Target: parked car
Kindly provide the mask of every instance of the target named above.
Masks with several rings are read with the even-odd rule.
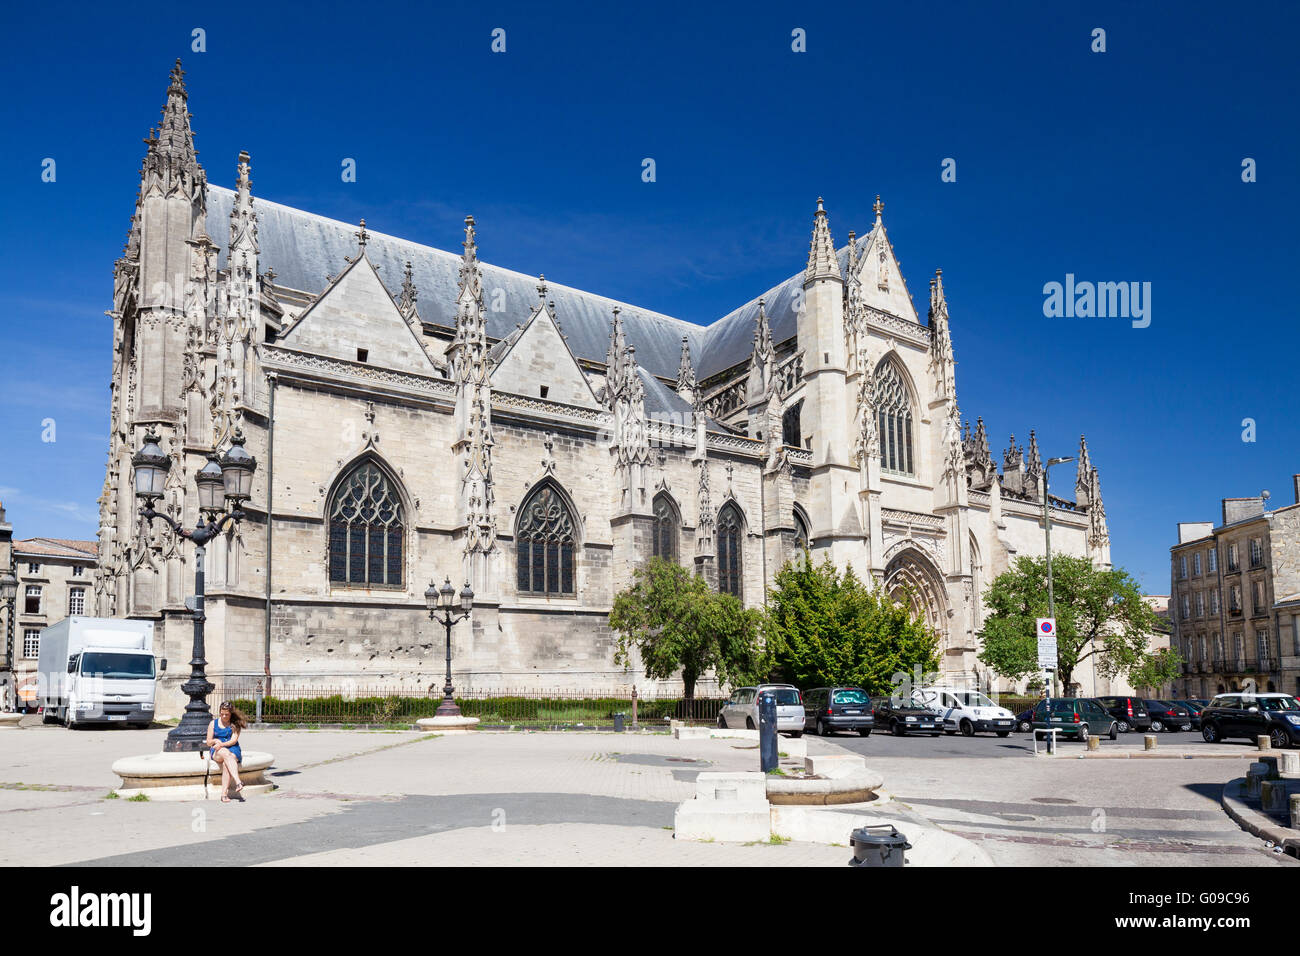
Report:
[[[1015,726],[1018,731],[1026,733],[1032,731],[1033,715],[1034,708],[1031,707],[1022,711],[1015,716]]]
[[[1163,700],[1146,699],[1145,702],[1151,718],[1151,730],[1158,733],[1163,730],[1169,731],[1192,730],[1191,716],[1185,707],[1171,701]]]
[[[797,688],[789,684],[767,684],[736,689],[719,713],[718,724],[720,728],[742,729],[757,729],[759,725],[758,697],[769,692],[776,698],[777,712],[777,731],[795,737],[801,737],[804,731],[805,713],[802,697]]]
[[[1117,720],[1120,733],[1150,730],[1151,720],[1145,701],[1141,698],[1124,696],[1104,696],[1095,699]]]
[[[1241,737],[1252,740],[1259,736],[1268,736],[1273,747],[1278,749],[1300,744],[1300,703],[1291,695],[1279,693],[1230,693],[1216,696],[1201,713],[1202,735],[1207,742],[1214,743],[1228,738]]]
[[[963,690],[941,687],[921,687],[914,695],[942,716],[945,733],[954,734],[959,731],[965,736],[972,736],[977,732],[994,732],[1000,737],[1007,737],[1014,725],[1014,715],[1008,710],[999,706],[987,696],[977,691]]]
[[[822,687],[805,691],[803,697],[805,716],[804,728],[822,736],[842,731],[856,731],[860,736],[867,737],[875,726],[871,699],[864,689],[853,687]]]
[[[1191,722],[1193,730],[1199,730],[1201,726],[1201,714],[1205,705],[1195,700],[1190,699],[1186,700],[1179,699],[1171,702],[1185,708],[1188,712]]]
[[[936,713],[922,701],[910,697],[906,698],[881,697],[872,700],[872,705],[876,728],[887,729],[896,736],[903,736],[909,733],[925,733],[937,737],[942,731],[943,723],[941,715]]]
[[[1107,735],[1112,741],[1118,738],[1118,722],[1097,700],[1090,698],[1050,698],[1050,723],[1048,719],[1048,700],[1038,701],[1033,710],[1033,729],[1057,728],[1063,734],[1085,742],[1092,735]]]

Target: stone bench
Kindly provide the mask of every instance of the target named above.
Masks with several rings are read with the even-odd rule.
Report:
[[[163,752],[122,758],[113,763],[111,770],[121,778],[121,784],[113,792],[126,799],[143,794],[150,800],[180,801],[205,799],[205,772],[207,776],[206,799],[219,799],[222,779],[221,767],[204,754],[201,758],[197,752],[172,753]],[[265,772],[273,763],[273,754],[246,750],[240,765],[240,776],[244,786],[239,796],[247,797],[271,792],[275,786],[265,778]]]

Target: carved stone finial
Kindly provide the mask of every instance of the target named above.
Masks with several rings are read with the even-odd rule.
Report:
[[[359,231],[353,234],[358,239],[359,248],[359,252],[364,251],[369,235],[366,229],[364,217],[359,222]]]
[[[882,221],[883,203],[879,194],[877,194],[873,207],[873,211],[875,215],[877,225]]]

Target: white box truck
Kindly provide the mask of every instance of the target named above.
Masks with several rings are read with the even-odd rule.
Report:
[[[153,720],[157,671],[153,650],[153,623],[148,621],[71,616],[41,631],[38,662],[38,699],[43,708],[45,723],[61,721],[69,728],[86,724],[121,723],[144,728]]]

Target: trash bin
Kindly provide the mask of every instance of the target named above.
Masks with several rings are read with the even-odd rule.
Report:
[[[855,856],[849,865],[864,867],[904,867],[904,851],[912,848],[904,836],[891,825],[856,828],[851,834],[850,841]]]
[[[626,714],[622,713],[613,713],[614,725],[614,731],[620,733],[625,731],[625,722]]]

